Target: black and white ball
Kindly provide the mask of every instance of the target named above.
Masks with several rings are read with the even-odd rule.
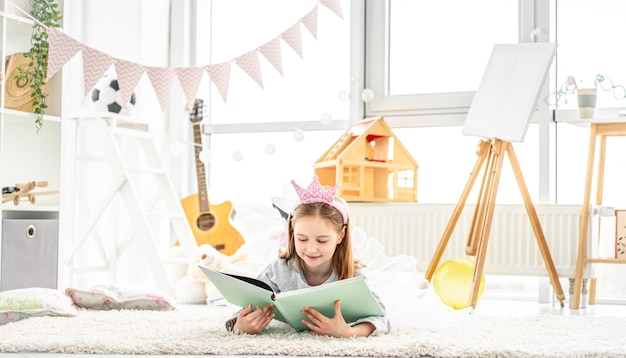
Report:
[[[136,103],[136,96],[134,92],[131,96],[127,104],[122,103],[121,93],[119,89],[119,85],[117,80],[114,76],[106,75],[99,80],[91,91],[88,100],[89,105],[92,110],[100,112],[109,112],[127,115],[131,113]]]

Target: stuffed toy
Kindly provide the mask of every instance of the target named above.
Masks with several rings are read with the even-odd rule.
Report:
[[[189,261],[186,275],[177,282],[175,288],[175,295],[178,303],[188,303],[197,304],[210,302],[221,297],[221,295],[213,285],[208,278],[197,266],[200,265],[218,271],[228,265],[245,259],[245,255],[236,253],[230,256],[221,253],[212,246],[207,244],[201,244]]]

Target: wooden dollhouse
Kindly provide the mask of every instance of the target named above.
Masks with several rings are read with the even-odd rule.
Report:
[[[417,201],[417,176],[418,164],[397,138],[389,125],[385,122],[383,117],[376,117],[362,120],[351,125],[346,131],[320,158],[313,166],[321,184],[331,186],[341,182],[338,194],[348,201],[375,202],[410,202]]]

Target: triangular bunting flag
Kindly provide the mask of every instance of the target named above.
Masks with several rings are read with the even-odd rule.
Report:
[[[49,79],[83,48],[83,45],[79,42],[57,30],[53,28],[50,28],[48,38],[49,48],[47,74],[47,80]]]
[[[219,64],[211,65],[205,67],[206,71],[217,88],[224,101],[226,104],[229,85],[230,77],[231,63],[229,62]]]
[[[94,87],[97,82],[113,63],[114,59],[106,54],[85,45],[82,52],[83,58],[84,86],[84,95],[87,95],[90,90]]]
[[[115,62],[115,67],[121,98],[123,105],[127,105],[141,77],[145,71],[145,68],[141,65],[135,63],[117,59]]]
[[[317,30],[318,16],[317,7],[314,7],[309,13],[302,18],[302,23],[309,31],[316,40],[317,38]]]
[[[176,68],[175,71],[177,75],[186,97],[188,110],[191,111],[193,106],[201,79],[204,72],[204,67],[187,67],[185,68]]]
[[[264,56],[273,66],[281,75],[283,75],[281,51],[280,40],[279,38],[275,38],[269,42],[264,45],[260,47],[260,51]]]
[[[296,23],[290,28],[284,32],[283,32],[281,36],[286,43],[303,59],[302,43],[300,27],[300,23]]]
[[[161,108],[164,113],[169,102],[169,97],[175,74],[174,70],[172,68],[156,67],[147,67],[146,71],[151,82],[156,95],[161,107]]]
[[[240,56],[235,59],[235,63],[245,71],[251,78],[257,82],[262,89],[263,87],[262,77],[258,55],[257,50],[253,50]]]
[[[82,51],[83,66],[84,94],[87,95],[114,63],[123,102],[128,102],[144,72],[147,72],[162,109],[164,112],[167,105],[174,76],[178,77],[186,97],[188,109],[191,110],[201,81],[203,72],[207,73],[226,103],[229,87],[231,66],[233,62],[243,70],[263,89],[263,82],[261,68],[259,61],[259,51],[282,76],[283,72],[282,51],[280,41],[281,37],[303,60],[303,50],[300,23],[317,39],[318,25],[318,12],[319,4],[323,5],[343,19],[340,0],[319,0],[318,4],[300,20],[280,35],[259,48],[239,56],[228,62],[200,67],[178,68],[169,68],[149,67],[115,58],[81,43],[53,28],[48,29],[48,40],[49,46],[47,79],[52,78],[77,52]]]
[[[342,19],[343,19],[342,11],[341,7],[340,0],[320,0],[320,3],[325,6],[333,12]]]

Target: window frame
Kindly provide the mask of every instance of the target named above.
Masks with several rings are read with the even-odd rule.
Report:
[[[395,127],[463,125],[466,116],[472,101],[475,91],[406,95],[388,95],[389,82],[388,78],[389,72],[388,48],[389,30],[388,17],[390,5],[390,0],[383,1],[369,1],[365,3],[366,24],[365,31],[366,42],[365,47],[366,62],[365,71],[365,85],[376,93],[375,99],[365,105],[365,116],[384,116]],[[519,0],[518,42],[549,42],[549,2],[533,0]],[[525,37],[521,34],[530,34]]]
[[[365,8],[366,20],[366,78],[366,88],[372,89],[376,95],[373,101],[365,104],[365,110],[366,116],[384,116],[388,121],[393,117],[401,117],[406,124],[395,123],[396,126],[407,126],[456,125],[462,125],[472,100],[474,92],[458,92],[431,94],[401,95],[389,95],[389,62],[388,53],[390,0],[366,2]]]
[[[383,116],[392,128],[411,127],[463,125],[475,91],[408,95],[388,95],[389,80],[388,42],[389,36],[388,15],[391,0],[383,1],[368,1],[365,5],[366,22],[365,31],[366,64],[365,69],[365,85],[377,94],[374,100],[365,104],[365,116]],[[555,121],[549,107],[539,100],[532,122],[539,123],[539,153],[538,164],[539,186],[538,201],[544,203],[554,200],[554,179],[550,169],[553,154],[554,136],[549,125]],[[518,42],[550,42],[550,2],[537,0],[518,0]],[[546,79],[541,96],[547,95],[549,86]]]

